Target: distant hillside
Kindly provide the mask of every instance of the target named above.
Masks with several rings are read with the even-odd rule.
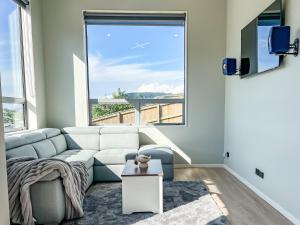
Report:
[[[183,98],[183,94],[175,94],[159,92],[131,92],[133,93],[128,93],[126,94],[129,100],[130,99],[168,99]]]

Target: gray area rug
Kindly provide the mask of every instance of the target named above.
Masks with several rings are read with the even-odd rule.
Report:
[[[136,213],[129,215],[122,215],[122,208],[121,183],[99,183],[92,186],[89,190],[84,201],[84,210],[85,214],[83,218],[63,222],[62,225],[129,225],[133,224],[138,225],[231,225],[215,203],[204,184],[200,182],[193,182],[178,181],[174,182],[164,182],[164,214],[142,213]]]

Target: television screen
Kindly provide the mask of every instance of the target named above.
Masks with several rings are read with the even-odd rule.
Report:
[[[280,66],[281,56],[270,54],[268,50],[268,39],[271,27],[283,25],[282,4],[281,0],[277,0],[265,10],[256,18],[252,21],[245,27],[241,30],[241,77],[245,77],[251,75],[264,72],[269,70],[274,69]]]

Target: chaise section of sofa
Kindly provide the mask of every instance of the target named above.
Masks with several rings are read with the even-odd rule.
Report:
[[[135,158],[137,154],[142,154],[151,155],[152,159],[161,159],[164,173],[164,180],[173,180],[173,152],[169,147],[156,145],[145,145],[140,147],[139,138],[139,130],[135,127],[130,127],[120,126],[118,127],[68,127],[61,130],[54,128],[48,128],[12,135],[6,136],[6,153],[7,159],[15,157],[30,156],[36,158],[58,158],[68,162],[77,161],[83,162],[88,170],[88,187],[94,182],[121,181],[121,175],[126,161]],[[31,186],[31,198],[33,210],[33,215],[39,224],[58,224],[64,219],[65,213],[64,186],[58,172],[53,172],[43,178],[38,182]]]

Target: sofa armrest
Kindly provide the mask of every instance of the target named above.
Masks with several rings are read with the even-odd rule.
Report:
[[[139,154],[151,155],[151,158],[154,159],[161,159],[163,165],[164,164],[173,164],[174,160],[173,152],[171,148],[167,146],[160,145],[156,145],[150,144],[152,145],[145,145],[141,146],[139,150]]]
[[[58,224],[64,219],[65,213],[65,196],[63,184],[61,178],[57,178],[50,181],[40,181],[30,186],[30,193],[32,205],[33,216],[37,221],[38,224]]]
[[[168,145],[154,144],[149,144],[145,145],[141,145],[139,149],[141,151],[151,149],[159,149],[161,148],[166,149],[170,149],[171,151],[171,147],[167,146]]]

